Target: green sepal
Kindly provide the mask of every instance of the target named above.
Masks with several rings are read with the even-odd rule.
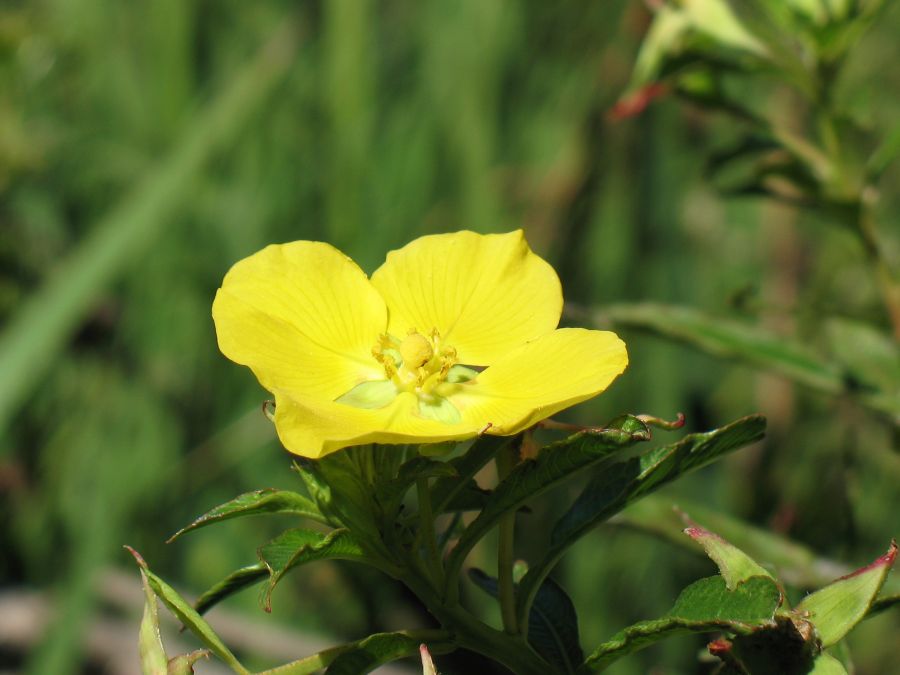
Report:
[[[458,384],[467,382],[477,377],[478,371],[463,365],[456,364],[450,368],[445,381],[451,384]]]
[[[336,399],[336,402],[362,409],[380,409],[390,404],[398,395],[397,386],[390,380],[363,381]]]
[[[462,419],[459,411],[447,398],[439,396],[425,397],[418,397],[418,411],[421,417],[433,420],[450,425],[459,423]]]

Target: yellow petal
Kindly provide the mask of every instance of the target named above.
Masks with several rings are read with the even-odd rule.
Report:
[[[213,313],[220,350],[230,359],[251,368],[263,386],[274,393],[282,392],[297,401],[330,402],[364,380],[384,378],[383,372],[370,351],[387,324],[387,310],[381,296],[356,264],[330,245],[317,242],[299,241],[287,244],[270,246],[234,265],[226,276],[213,304]]]
[[[281,393],[276,392],[275,424],[281,443],[292,453],[311,458],[317,458],[344,447],[369,443],[392,444],[409,443],[413,444],[434,443],[451,440],[460,440],[473,437],[481,430],[474,423],[449,424],[424,418],[419,414],[417,397],[410,393],[402,393],[387,407],[379,409],[363,409],[337,403],[324,403],[313,406],[306,406]]]
[[[461,412],[463,423],[473,426],[492,424],[487,433],[505,435],[517,433],[566,408],[592,397],[606,389],[616,377],[624,371],[628,362],[625,345],[614,333],[576,328],[565,328],[554,331],[518,348],[480,373],[473,382],[457,385],[458,390],[448,398]]]
[[[562,308],[562,297],[559,279],[551,266],[531,251],[522,230],[500,235],[482,235],[467,231],[421,237],[399,250],[389,253],[386,262],[372,275],[372,281],[389,305],[389,332],[401,337],[413,328],[424,334],[436,327],[444,343],[456,347],[459,363],[488,366],[510,350],[553,330],[557,326]]]

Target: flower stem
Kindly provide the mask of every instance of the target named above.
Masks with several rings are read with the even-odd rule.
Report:
[[[438,586],[443,582],[443,567],[437,546],[434,525],[434,521],[427,477],[418,477],[416,481],[419,515],[419,531],[417,539],[422,539],[426,550],[428,564],[435,581]]]
[[[514,550],[515,510],[511,510],[499,522],[498,569],[498,591],[503,627],[505,632],[512,635],[516,635],[520,632],[516,615],[515,586],[513,578]],[[514,447],[509,447],[501,450],[496,457],[496,462],[499,480],[504,480],[515,467],[518,457],[518,449]]]

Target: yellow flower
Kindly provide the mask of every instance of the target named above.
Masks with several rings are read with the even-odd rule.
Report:
[[[604,390],[627,366],[626,346],[614,333],[576,328],[556,329],[562,309],[561,283],[552,267],[530,250],[521,231],[489,236],[466,231],[422,237],[390,254],[370,280],[354,262],[329,244],[305,241],[270,246],[232,266],[217,293],[212,309],[220,350],[233,361],[250,367],[262,385],[276,397],[275,425],[283,445],[294,454],[315,458],[347,446],[369,443],[428,443],[471,438],[481,433],[511,435]]]

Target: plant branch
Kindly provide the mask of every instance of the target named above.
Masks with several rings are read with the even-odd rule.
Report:
[[[513,578],[514,550],[514,537],[516,510],[512,509],[499,521],[498,570],[498,592],[504,631],[513,635],[520,633],[516,614],[515,586]],[[504,480],[516,465],[518,457],[518,449],[514,446],[509,446],[497,453],[496,462],[499,481]]]

